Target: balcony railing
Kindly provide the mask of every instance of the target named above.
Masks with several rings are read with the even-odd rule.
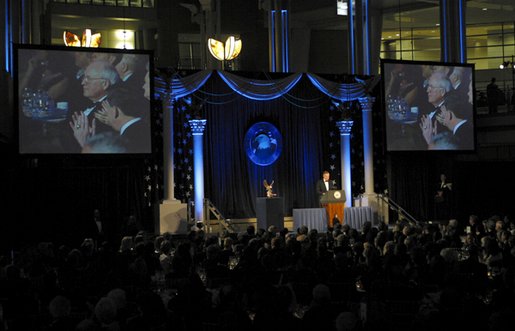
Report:
[[[123,7],[146,8],[154,8],[154,0],[51,0],[52,2],[57,3],[74,4],[87,5],[108,6]]]

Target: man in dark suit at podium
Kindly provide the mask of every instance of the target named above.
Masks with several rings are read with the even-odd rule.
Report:
[[[319,204],[320,204],[320,200],[327,191],[338,189],[331,179],[330,181],[330,174],[327,170],[325,171],[324,171],[322,175],[322,179],[318,180],[316,187],[317,192],[319,200]]]

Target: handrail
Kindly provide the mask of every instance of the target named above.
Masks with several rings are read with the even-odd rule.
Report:
[[[422,222],[418,220],[413,216],[409,213],[396,202],[389,197],[388,195],[378,194],[378,198],[380,199],[388,205],[392,210],[396,211],[401,215],[402,215],[411,223],[418,225],[422,224]]]
[[[235,233],[236,231],[230,222],[229,223],[217,208],[208,198],[204,198],[204,220],[206,223],[207,227],[206,231],[211,228],[210,227],[210,211],[215,216],[219,223],[221,225],[230,233]]]

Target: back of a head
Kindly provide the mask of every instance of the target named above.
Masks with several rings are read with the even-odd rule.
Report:
[[[137,95],[129,93],[129,91],[123,88],[113,88],[110,92],[108,96],[108,100],[111,106],[117,107],[123,113],[128,116],[139,117],[143,116],[145,111],[148,110],[148,100],[142,98]]]
[[[127,303],[126,294],[125,290],[124,290],[120,288],[115,288],[108,292],[107,297],[112,300],[118,310],[125,307]]]
[[[71,311],[71,303],[69,299],[63,296],[59,295],[58,295],[51,300],[49,304],[49,311],[52,317],[55,318],[60,318],[65,317],[70,315]]]
[[[246,231],[248,235],[253,235],[251,236],[255,235],[255,227],[252,225],[250,225],[248,226]]]
[[[271,239],[271,245],[272,249],[277,249],[282,248],[282,238],[280,237],[275,237]]]
[[[467,119],[471,118],[472,114],[472,110],[470,105],[464,104],[459,95],[455,94],[448,94],[446,97],[445,101],[445,105],[446,109],[453,112],[455,116],[461,119]]]
[[[331,295],[330,290],[328,286],[324,284],[317,284],[313,289],[312,293],[313,301],[319,304],[323,304],[329,302],[331,299]]]
[[[138,62],[138,59],[136,55],[134,54],[124,54],[121,59],[119,63],[122,63],[127,65],[130,69],[130,70],[134,70],[135,67]]]
[[[75,328],[75,331],[100,331],[101,329],[99,325],[93,320],[89,318],[86,318],[78,323]]]
[[[94,309],[95,315],[99,322],[103,324],[109,324],[115,321],[117,312],[117,308],[114,302],[109,298],[103,296],[97,303]]]
[[[220,255],[221,250],[219,246],[216,244],[210,244],[206,249],[206,258],[209,260],[217,260]]]
[[[129,251],[133,248],[133,238],[130,236],[126,236],[122,238],[120,246],[120,252],[124,252]]]
[[[346,331],[355,330],[358,324],[358,318],[355,313],[348,311],[347,312],[343,312],[338,315],[335,322],[336,330],[339,331]]]
[[[169,254],[171,252],[172,246],[171,242],[167,240],[163,240],[160,245],[159,249],[161,254]]]
[[[309,231],[308,227],[304,225],[303,225],[298,229],[298,233],[302,235],[307,235]]]

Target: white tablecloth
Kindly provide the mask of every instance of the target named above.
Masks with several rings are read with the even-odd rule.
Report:
[[[327,232],[327,211],[323,208],[306,208],[304,209],[293,209],[293,218],[294,226],[295,230],[303,225],[307,226],[309,230],[315,229],[321,232]]]
[[[371,207],[366,206],[364,207],[350,207],[344,208],[344,224],[348,224],[352,228],[361,229],[363,225],[367,220],[373,223],[373,213]]]

